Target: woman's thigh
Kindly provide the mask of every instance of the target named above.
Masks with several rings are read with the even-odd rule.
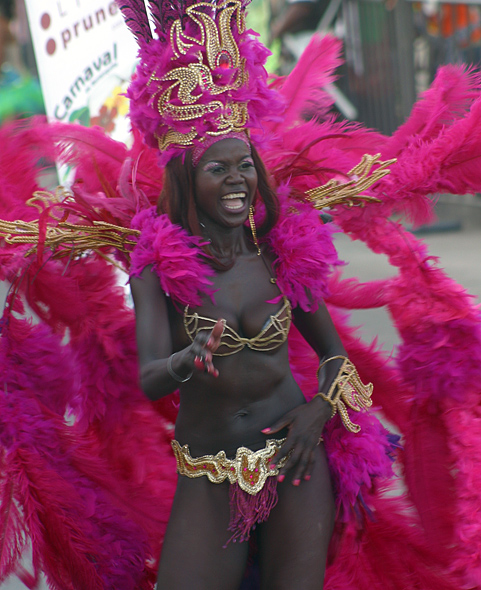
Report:
[[[194,480],[180,475],[162,551],[158,577],[158,590],[238,590],[245,570],[248,552],[248,543],[230,543],[224,547],[231,535],[228,529],[230,516],[229,497],[229,484],[211,484],[205,476]]]
[[[259,552],[262,583],[262,590],[291,590],[296,587],[305,590],[322,590],[329,542],[333,531],[335,514],[335,504],[327,461],[323,447],[319,447],[310,481],[301,481],[299,486],[292,485],[292,473],[288,473],[285,480],[278,485],[279,501],[271,513],[267,522],[258,527]]]

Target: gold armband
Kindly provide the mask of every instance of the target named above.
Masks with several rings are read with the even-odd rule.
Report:
[[[337,359],[343,359],[343,362],[336,377],[332,383],[327,395],[322,392],[315,394],[330,404],[332,409],[331,418],[338,412],[345,427],[348,431],[356,433],[360,431],[361,427],[350,420],[346,406],[358,412],[371,406],[372,402],[371,396],[374,386],[370,383],[366,385],[363,384],[354,365],[348,358],[339,355],[329,358],[320,365],[318,372],[327,362]]]

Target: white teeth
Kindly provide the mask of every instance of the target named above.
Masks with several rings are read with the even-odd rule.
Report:
[[[246,193],[231,193],[233,194],[226,195],[222,197],[222,200],[225,200],[240,199],[238,198],[242,199],[246,198]]]
[[[226,209],[233,210],[243,209],[243,202],[241,201],[235,201],[237,202],[232,201],[227,205],[225,205]]]
[[[233,211],[239,211],[244,209],[247,195],[247,193],[243,192],[237,193],[231,193],[222,197],[223,205],[227,209]]]

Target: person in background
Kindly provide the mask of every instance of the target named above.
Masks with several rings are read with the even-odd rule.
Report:
[[[308,44],[312,34],[316,31],[320,21],[329,3],[328,0],[269,0],[270,17],[269,22],[269,44],[275,52],[275,44],[280,44],[280,52],[278,73],[285,76],[294,66],[302,52]]]

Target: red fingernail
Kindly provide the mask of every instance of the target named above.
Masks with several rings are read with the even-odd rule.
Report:
[[[269,469],[271,470],[275,470],[276,469],[276,465],[272,463],[269,465]]]
[[[300,479],[296,479],[293,481],[293,485],[295,486],[299,486],[300,484]]]
[[[194,360],[194,364],[195,368],[201,371],[204,370],[204,364],[200,357],[196,356]]]
[[[263,433],[266,434],[272,431],[271,430],[270,428],[266,428],[260,431]]]
[[[304,478],[305,481],[309,481],[311,479],[311,475],[305,475]]]
[[[285,476],[283,475],[279,475],[278,478],[277,478],[279,482],[282,482],[285,478]]]

